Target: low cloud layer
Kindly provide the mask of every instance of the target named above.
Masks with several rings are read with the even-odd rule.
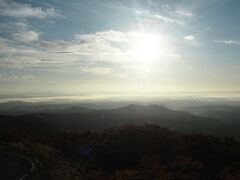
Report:
[[[0,53],[4,55],[0,59],[0,66],[4,67],[15,68],[40,67],[58,67],[65,66],[63,67],[73,66],[77,64],[85,67],[87,63],[95,68],[83,70],[86,72],[98,72],[98,67],[94,67],[97,62],[118,64],[118,65],[127,63],[130,64],[134,63],[133,57],[126,47],[130,46],[132,41],[139,36],[138,32],[125,32],[110,30],[108,31],[97,32],[88,34],[76,34],[74,40],[70,41],[46,41],[39,39],[39,33],[32,31],[22,31],[12,34],[13,40],[2,39],[0,43],[1,47]],[[175,53],[161,54],[166,58],[173,58],[178,57]],[[104,68],[104,75],[108,72]],[[26,42],[24,43],[16,43],[18,42]]]

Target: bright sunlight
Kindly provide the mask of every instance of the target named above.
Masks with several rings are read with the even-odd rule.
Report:
[[[144,33],[136,32],[138,33],[134,33],[133,38],[131,41],[130,46],[130,52],[133,57],[138,63],[143,64],[147,64],[152,63],[157,60],[166,53],[166,46],[165,48],[166,43],[163,38],[159,35],[148,33]]]

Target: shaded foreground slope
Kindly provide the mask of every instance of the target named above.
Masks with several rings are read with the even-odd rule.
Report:
[[[99,179],[110,180],[114,179],[119,180],[125,179],[130,180],[141,179],[146,180],[150,179],[173,180],[210,180],[214,179],[225,180],[232,180],[239,179],[240,175],[240,143],[232,138],[221,138],[200,134],[183,134],[160,127],[156,125],[147,125],[141,126],[125,125],[127,126],[96,131],[88,131],[80,133],[69,133],[47,138],[22,138],[22,134],[14,134],[5,132],[0,141],[0,151],[10,151],[24,154],[32,159],[36,166],[30,178],[35,180],[46,179],[53,180],[57,179],[61,180],[84,179],[88,179],[92,180]]]
[[[4,115],[0,115],[0,130],[7,130],[23,132],[27,134],[31,134],[33,136],[39,136],[37,137],[44,136],[55,135],[59,133],[60,131],[54,126],[39,118],[26,116],[24,115],[16,116]]]

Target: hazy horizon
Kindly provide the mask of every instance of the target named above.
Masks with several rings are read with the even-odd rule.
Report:
[[[188,107],[225,105],[230,106],[240,106],[240,97],[238,92],[232,93],[218,93],[215,92],[211,93],[151,93],[127,93],[115,93],[111,94],[107,93],[94,93],[70,95],[53,94],[51,95],[30,95],[0,96],[0,103],[32,103],[55,104],[68,104],[71,106],[80,106],[88,104],[92,104],[94,108],[97,107],[98,109],[116,107],[122,107],[130,104],[143,105],[149,105],[154,104],[172,108]]]

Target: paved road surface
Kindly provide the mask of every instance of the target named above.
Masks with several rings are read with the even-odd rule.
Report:
[[[1,153],[0,156],[0,180],[21,180],[25,178],[33,169],[33,165],[32,161],[20,155],[12,153]]]

